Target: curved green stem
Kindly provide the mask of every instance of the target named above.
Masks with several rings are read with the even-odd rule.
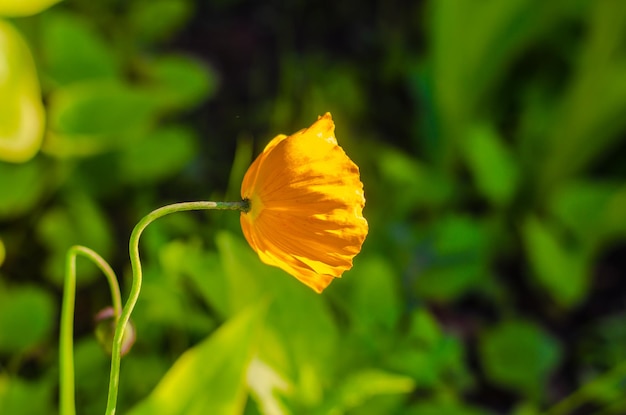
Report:
[[[174,212],[197,210],[232,210],[249,211],[249,202],[246,200],[237,202],[215,202],[207,201],[178,203],[162,207],[153,211],[140,220],[134,228],[129,241],[129,252],[133,277],[129,298],[125,304],[117,324],[113,340],[110,377],[106,415],[114,415],[116,410],[119,381],[119,376],[123,338],[125,330],[140,293],[142,282],[142,273],[139,252],[139,239],[143,231],[150,223],[159,218]]]
[[[60,328],[59,358],[60,362],[60,385],[59,412],[63,415],[72,415],[76,414],[75,404],[74,364],[73,357],[73,334],[76,281],[76,256],[81,255],[93,261],[103,273],[107,279],[110,288],[115,317],[119,316],[121,312],[121,296],[117,278],[114,272],[107,262],[93,250],[85,247],[76,245],[69,248],[66,258],[66,269],[62,304]]]

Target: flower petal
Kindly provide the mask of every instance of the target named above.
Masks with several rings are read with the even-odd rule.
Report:
[[[300,131],[288,137],[278,135],[255,161],[247,172],[242,185],[242,198],[250,200],[251,210],[241,215],[241,223],[244,235],[263,262],[282,268],[318,292],[322,291],[333,279],[352,267],[352,259],[359,252],[368,230],[367,220],[361,215],[365,201],[358,168],[338,145],[334,135],[334,125],[328,112],[309,128]]]

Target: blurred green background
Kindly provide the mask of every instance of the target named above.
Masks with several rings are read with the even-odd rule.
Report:
[[[366,193],[370,233],[352,269],[319,296],[283,272],[263,265],[242,237],[237,212],[184,212],[154,222],[141,239],[146,282],[133,318],[139,335],[132,351],[122,361],[119,414],[287,414],[532,415],[626,414],[626,140],[626,2],[615,0],[502,0],[294,2],[242,0],[0,0],[0,414],[56,414],[58,387],[58,325],[65,253],[72,244],[83,244],[99,252],[117,270],[125,294],[130,284],[127,244],[133,225],[148,212],[167,203],[196,200],[238,200],[240,181],[253,158],[273,136],[302,129],[326,111],[332,112],[339,142],[360,167]],[[110,360],[94,338],[94,314],[110,304],[106,282],[92,264],[80,259],[75,328],[77,407],[81,415],[104,412]]]

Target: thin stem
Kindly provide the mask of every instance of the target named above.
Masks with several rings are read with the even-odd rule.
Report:
[[[110,288],[113,306],[116,318],[121,312],[121,296],[117,278],[114,272],[107,262],[93,250],[79,245],[69,248],[66,258],[66,269],[61,313],[59,355],[60,363],[60,389],[59,410],[61,415],[72,415],[76,414],[75,405],[75,389],[73,347],[73,333],[76,280],[76,256],[81,255],[94,262],[106,277]]]
[[[215,202],[207,201],[178,203],[162,207],[153,211],[140,220],[132,231],[129,242],[129,252],[133,277],[129,298],[125,304],[117,324],[113,340],[110,379],[106,415],[114,415],[116,410],[119,381],[119,376],[123,338],[125,330],[140,293],[142,282],[142,273],[139,252],[139,239],[143,231],[150,223],[159,218],[175,212],[198,210],[239,210],[245,212],[249,210],[249,202],[245,200],[237,202]]]

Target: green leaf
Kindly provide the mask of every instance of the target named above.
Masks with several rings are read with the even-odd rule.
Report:
[[[377,369],[366,369],[351,373],[347,378],[342,380],[341,385],[335,396],[331,400],[327,413],[334,413],[341,414],[360,407],[367,403],[368,400],[381,395],[398,394],[408,394],[415,388],[415,382],[410,377],[392,373]]]
[[[626,223],[623,219],[623,213],[626,209],[626,186],[620,183],[603,182],[579,180],[567,183],[554,192],[550,200],[550,210],[556,219],[574,233],[580,243],[589,246],[589,250],[599,247],[608,239],[626,235]]]
[[[44,133],[45,112],[43,107],[37,73],[29,48],[18,31],[13,28],[9,23],[0,20],[0,56],[2,60],[0,71],[0,141],[0,160],[18,163],[28,161],[39,151]]]
[[[485,415],[489,415],[492,413],[482,409],[475,408],[471,406],[451,401],[452,402],[421,402],[411,406],[408,410],[403,411],[403,414],[408,415]]]
[[[539,137],[545,142],[544,147],[545,159],[540,172],[540,185],[544,193],[549,193],[556,186],[588,166],[611,149],[616,147],[622,137],[622,132],[626,124],[626,119],[623,115],[626,110],[626,55],[623,48],[623,40],[626,35],[626,2],[592,2],[588,15],[588,36],[579,57],[580,62],[570,84],[565,92],[557,113],[546,137]]]
[[[231,319],[204,341],[186,352],[178,359],[149,397],[143,401],[129,412],[132,415],[160,413],[164,415],[185,414],[240,414],[245,406],[246,394],[245,373],[256,348],[264,318],[266,305],[262,304],[250,307]]]
[[[472,380],[465,363],[467,360],[463,346],[460,340],[444,334],[431,314],[424,307],[414,311],[411,315],[410,325],[401,337],[400,342],[394,345],[392,353],[388,353],[385,358],[386,367],[393,368],[399,373],[409,375],[416,382],[416,387],[423,388],[436,388],[442,381],[449,385],[454,385],[457,389],[463,390],[472,384]]]
[[[231,311],[239,310],[247,304],[256,302],[263,298],[272,298],[272,302],[267,319],[268,328],[259,351],[260,358],[280,373],[293,374],[296,394],[295,399],[308,406],[316,406],[322,398],[322,386],[334,368],[334,361],[337,355],[337,328],[326,304],[324,298],[283,271],[262,263],[258,257],[242,238],[237,238],[226,232],[220,232],[216,239],[219,254],[227,276],[228,295]]]
[[[376,157],[382,178],[389,194],[394,194],[394,198],[389,198],[389,203],[393,203],[396,216],[403,216],[419,207],[434,208],[442,205],[452,197],[454,188],[453,184],[427,166],[399,151],[383,148]]]
[[[57,90],[50,98],[50,130],[49,139],[46,143],[46,151],[55,155],[64,157],[93,155],[112,149],[130,145],[148,126],[155,115],[156,105],[150,93],[118,82],[100,81],[91,81],[71,85]]]
[[[205,308],[199,307],[183,281],[179,277],[168,272],[166,274],[159,266],[144,266],[145,281],[143,285],[142,296],[138,301],[137,324],[137,332],[156,332],[160,328],[171,331],[177,329],[193,337],[199,337],[215,328],[216,323],[212,316],[208,315]],[[183,345],[185,341],[179,338],[178,342]]]
[[[75,381],[77,401],[77,413],[103,413],[106,406],[106,395],[101,391],[106,390],[108,385],[110,366],[110,357],[104,351],[93,335],[89,335],[80,338],[75,341],[74,355],[75,367]],[[129,362],[125,360],[121,374],[121,381],[124,385],[124,377],[127,371],[126,366]]]
[[[488,277],[488,236],[484,226],[470,217],[451,215],[436,223],[432,232],[432,240],[427,240],[433,252],[420,275],[414,284],[415,288],[421,295],[441,301],[449,301],[479,287],[482,282]]]
[[[407,334],[407,338],[412,341],[415,341],[423,345],[428,348],[432,348],[442,340],[442,332],[435,318],[424,308],[421,308],[412,312],[409,329]]]
[[[43,67],[47,75],[57,83],[63,85],[82,80],[97,79],[114,79],[119,73],[119,63],[112,49],[102,37],[100,32],[91,27],[88,20],[69,13],[51,12],[42,16],[42,25],[41,36],[43,56]]]
[[[262,414],[285,415],[289,414],[279,395],[289,394],[293,386],[270,366],[258,358],[252,360],[248,369],[247,376],[247,380],[251,395],[259,406]]]
[[[303,62],[311,69],[310,73],[317,70],[314,76],[319,80],[305,84],[311,88],[306,91],[306,99],[302,102],[305,113],[322,113],[328,109],[342,118],[339,111],[354,119],[362,116],[367,107],[364,105],[366,101],[364,88],[362,83],[357,81],[354,75],[358,69],[344,61],[340,64],[335,61],[322,63],[315,58]],[[292,76],[299,77],[300,65],[296,63],[283,70],[295,71]],[[328,108],[330,102],[334,108]]]
[[[148,116],[152,114],[153,106],[148,95],[144,92],[129,86],[115,82],[93,82],[78,84],[59,90],[56,95],[52,97],[51,108],[51,127],[55,133],[76,134],[111,134],[133,128],[146,121]]]
[[[281,273],[262,264],[251,248],[245,245],[231,233],[221,232],[216,236],[216,242],[219,255],[226,274],[228,307],[231,314],[246,307],[251,302],[255,301],[270,290],[271,278],[288,278],[285,273]]]
[[[53,328],[55,317],[55,311],[54,302],[51,295],[47,292],[35,287],[23,287],[0,291],[0,351],[11,354],[24,352],[45,340]]]
[[[510,202],[516,191],[519,180],[519,171],[511,153],[491,125],[479,125],[470,130],[463,145],[464,154],[478,190],[495,206],[505,206]]]
[[[512,415],[539,415],[542,413],[537,406],[529,402],[524,402],[517,405],[512,409],[511,414]]]
[[[146,68],[148,80],[152,83],[153,92],[161,107],[171,110],[177,110],[190,108],[199,104],[214,93],[217,87],[216,73],[207,65],[189,57],[172,55],[161,57],[157,60],[148,63]]]
[[[350,311],[355,323],[366,330],[375,332],[381,328],[391,331],[395,327],[401,312],[401,307],[396,278],[393,270],[386,260],[378,257],[364,257],[356,261],[354,267],[350,272],[345,274],[345,296],[348,303],[346,306]]]
[[[5,372],[0,375],[0,413],[5,414],[34,415],[38,415],[50,413],[53,392],[53,388],[50,382],[43,380],[37,382],[33,381],[26,381],[16,377],[9,377]]]
[[[543,31],[550,28],[550,24],[557,15],[558,8],[547,2],[538,3],[531,0],[488,1],[477,3],[471,0],[462,0],[451,2],[434,2],[429,9],[430,47],[432,51],[432,67],[435,101],[443,135],[448,139],[456,141],[456,137],[463,137],[463,129],[474,113],[480,109],[479,104],[496,83],[501,80],[509,66],[516,62],[515,58]],[[464,25],[468,21],[481,22],[475,25]]]
[[[73,245],[83,245],[92,248],[106,259],[113,248],[113,238],[112,231],[106,218],[98,205],[86,195],[78,193],[72,193],[66,196],[65,206],[57,206],[46,211],[41,218],[36,229],[37,236],[50,252],[46,262],[46,275],[53,281],[60,285],[63,283],[65,267],[65,257],[68,249]],[[77,262],[77,280],[79,284],[93,279],[96,275],[100,275],[100,271],[89,261],[80,258]]]
[[[6,249],[2,239],[0,237],[0,266],[2,266],[6,257]]]
[[[544,396],[546,384],[551,373],[559,363],[561,356],[561,349],[559,343],[538,326],[532,323],[523,321],[506,321],[500,325],[483,333],[480,338],[479,349],[482,365],[488,378],[497,385],[514,389],[531,398],[538,400]]]
[[[406,339],[402,346],[394,348],[385,358],[386,364],[397,372],[411,376],[418,387],[427,388],[435,388],[442,382],[453,386],[459,390],[469,389],[473,381],[466,365],[467,358],[461,341],[449,336],[442,336],[431,344],[415,339]]]
[[[551,196],[550,207],[555,217],[559,220],[576,234],[580,240],[596,239],[602,230],[603,215],[606,207],[610,200],[612,195],[617,191],[618,185],[609,183],[579,182],[572,182],[561,187]]]
[[[574,246],[569,248],[562,242],[557,234],[542,222],[530,216],[524,223],[522,231],[526,251],[535,276],[542,287],[547,290],[551,297],[563,307],[570,307],[580,302],[586,295],[589,283],[589,253]]]
[[[32,15],[40,12],[57,3],[62,0],[3,0],[0,3],[0,16],[7,16],[11,17],[26,16]]]
[[[43,195],[46,184],[46,178],[44,172],[44,167],[40,159],[35,159],[23,164],[17,165],[0,162],[0,200],[0,217],[5,218],[11,218],[22,214],[33,208],[39,201]]]
[[[184,276],[190,279],[196,292],[203,298],[207,305],[215,309],[223,317],[228,316],[227,289],[227,284],[222,265],[216,252],[202,250],[198,241],[193,240],[186,242],[179,240],[175,240],[162,247],[159,253],[160,261],[165,273]]]
[[[393,351],[393,356],[389,356],[387,360],[390,368],[399,372],[411,376],[417,387],[424,388],[434,388],[440,380],[441,368],[440,364],[434,360],[432,351],[423,349],[414,346],[412,349],[402,349]]]
[[[626,221],[624,221],[624,213],[626,210],[626,186],[622,185],[611,197],[604,211],[603,220],[603,228],[606,238],[618,236],[623,237],[626,233]]]
[[[197,138],[193,130],[187,128],[173,126],[171,127],[162,127],[135,144],[124,149],[121,154],[120,167],[120,177],[126,182],[137,185],[144,185],[161,180],[177,173],[197,154]]]
[[[152,43],[171,38],[179,28],[181,28],[189,18],[193,11],[191,2],[182,0],[145,0],[141,1],[134,1],[131,5],[129,16],[130,25],[134,38]]]

